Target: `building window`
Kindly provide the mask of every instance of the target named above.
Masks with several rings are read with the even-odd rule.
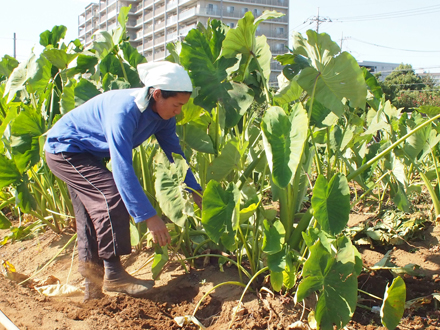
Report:
[[[217,12],[218,8],[219,7],[215,4],[208,4],[207,10],[207,14],[215,14]]]
[[[254,9],[253,12],[255,18],[260,16],[261,15],[261,11],[257,9]]]
[[[243,15],[250,10],[247,9],[249,8],[242,8],[242,15]]]
[[[279,27],[276,29],[276,33],[279,35],[284,34],[284,28],[283,27]]]
[[[234,11],[234,6],[227,6],[227,12],[229,13],[233,13]]]
[[[227,23],[225,24],[231,28],[234,28],[235,27],[235,23],[231,22],[232,23]]]

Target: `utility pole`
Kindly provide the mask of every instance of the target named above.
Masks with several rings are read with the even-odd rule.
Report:
[[[310,20],[310,24],[313,24],[311,23],[316,22],[316,32],[319,33],[319,26],[321,23],[328,22],[332,22],[332,20],[328,17],[321,17],[319,13],[319,6],[318,9],[318,15],[312,18],[308,19],[309,22]],[[306,21],[303,23],[307,22],[307,19]]]
[[[16,33],[14,33],[13,36],[13,56],[15,60],[16,58]]]

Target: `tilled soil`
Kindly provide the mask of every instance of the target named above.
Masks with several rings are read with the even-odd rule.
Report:
[[[33,289],[21,286],[0,275],[0,308],[21,330],[30,329],[181,329],[173,319],[178,316],[192,315],[196,305],[205,293],[217,284],[227,281],[239,281],[237,269],[226,267],[221,273],[215,259],[210,261],[201,269],[192,268],[186,273],[177,262],[170,264],[147,296],[138,298],[108,293],[103,299],[82,303],[82,295],[67,297],[46,297],[39,294]],[[291,295],[273,295],[267,291],[251,292],[245,295],[243,306],[239,306],[237,316],[231,325],[231,319],[243,291],[241,287],[225,285],[212,292],[202,303],[195,316],[208,329],[241,329],[301,329],[288,326],[301,319],[306,325],[308,312],[313,304],[310,300],[294,306]],[[414,329],[440,329],[440,302],[433,298],[432,294],[440,292],[439,263],[439,228],[431,226],[427,230],[425,239],[413,242],[411,248],[403,246],[394,249],[393,253],[400,260],[393,260],[403,263],[402,256],[409,253],[412,261],[420,265],[422,271],[419,277],[403,275],[407,288],[407,300],[425,297],[421,302],[406,310],[403,318],[397,329],[401,330]],[[0,248],[0,259],[10,261],[19,273],[30,274],[43,265],[57,253],[71,235],[58,235],[48,232],[35,239],[6,245]],[[66,252],[61,254],[40,276],[54,275],[62,282],[81,287],[82,280],[76,271],[76,256],[72,245]],[[381,302],[362,294],[359,301],[364,307],[358,307],[347,328],[365,330],[382,329],[379,314],[370,312],[371,307],[380,306]],[[382,298],[387,285],[394,278],[389,271],[382,270],[360,274],[359,288]],[[132,255],[124,259],[125,265],[129,271],[139,270],[135,275],[142,278],[152,278],[148,269],[141,267],[151,252],[144,251],[137,255]],[[366,266],[374,263],[387,251],[383,249],[365,248],[361,250]],[[187,324],[182,329],[198,329],[197,325]],[[0,236],[7,233],[1,230]]]

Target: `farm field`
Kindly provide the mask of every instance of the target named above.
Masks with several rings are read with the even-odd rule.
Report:
[[[82,294],[65,297],[47,297],[30,288],[22,286],[4,277],[0,277],[0,289],[2,293],[0,308],[20,329],[138,329],[199,329],[194,325],[179,327],[173,319],[178,316],[191,315],[199,299],[213,286],[225,281],[238,280],[237,268],[227,266],[221,273],[215,260],[205,260],[187,273],[176,262],[168,265],[149,296],[138,298],[108,293],[105,298],[82,303]],[[438,305],[432,297],[433,293],[440,293],[440,226],[429,225],[407,244],[392,248],[392,258],[398,266],[413,264],[420,266],[418,276],[404,276],[407,287],[407,300],[425,297],[424,302],[406,310],[397,329],[440,329],[440,312]],[[242,311],[232,325],[231,329],[300,329],[288,327],[301,319],[307,325],[307,314],[314,302],[310,300],[305,302],[305,311],[302,304],[294,305],[292,295],[272,295],[263,291],[259,294],[248,292],[245,297]],[[29,274],[52,258],[71,237],[69,233],[57,235],[51,231],[30,240],[6,245],[0,248],[0,259],[11,262],[19,273]],[[232,312],[242,292],[242,287],[224,286],[217,289],[204,301],[196,314],[197,319],[208,329],[228,329]],[[68,278],[69,283],[78,287],[82,287],[82,279],[76,270],[77,262],[72,262],[73,244],[51,264],[39,277],[55,276],[64,284]],[[382,297],[387,282],[393,279],[388,269],[369,273],[362,273],[359,278],[359,287]],[[381,329],[379,315],[358,307],[346,329]],[[360,249],[364,264],[371,267],[383,258],[386,247]],[[129,256],[123,261],[129,271],[137,270],[152,252],[144,251]],[[356,214],[351,216],[349,226],[368,221],[369,216]],[[137,273],[139,277],[148,279],[152,276],[149,266]]]
[[[310,31],[292,34],[293,47],[274,57],[265,35],[256,35],[261,21],[281,18],[281,12],[266,11],[256,18],[248,11],[233,29],[217,19],[189,31],[185,39],[167,44],[167,61],[179,64],[187,72],[193,86],[191,97],[169,126],[180,142],[180,154],[162,152],[166,138],[150,136],[125,157],[137,191],[165,221],[172,243],[165,246],[155,244],[144,220],[133,213],[130,222],[131,255],[122,259],[127,269],[139,277],[156,280],[156,285],[146,296],[135,298],[110,294],[99,300],[82,303],[82,292],[46,297],[34,289],[60,281],[61,289],[81,290],[83,283],[77,271],[76,238],[73,207],[67,186],[50,171],[43,148],[48,132],[59,119],[94,97],[113,90],[143,88],[137,68],[147,61],[129,41],[125,31],[130,7],[120,9],[117,28],[97,33],[96,40],[86,50],[79,40],[63,41],[67,29],[61,25],[40,34],[41,54],[33,54],[21,63],[6,54],[0,62],[0,258],[4,275],[0,277],[0,309],[21,329],[178,329],[180,321],[185,329],[325,329],[439,329],[440,127],[440,108],[434,104],[409,102],[402,107],[387,95],[379,78],[363,68],[327,34]],[[118,166],[112,166],[111,150],[103,146],[99,161],[117,176]],[[269,83],[273,58],[283,66],[276,89]],[[189,168],[202,189],[196,191],[185,184]]]

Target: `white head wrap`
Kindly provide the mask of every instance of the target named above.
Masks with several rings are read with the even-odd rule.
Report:
[[[162,61],[158,62],[152,62],[139,64],[137,68],[140,78],[145,87],[134,93],[135,102],[142,113],[148,106],[150,98],[148,92],[150,88],[159,89],[169,91],[188,92],[192,92],[193,87],[189,76],[186,70],[181,65],[166,61]]]

